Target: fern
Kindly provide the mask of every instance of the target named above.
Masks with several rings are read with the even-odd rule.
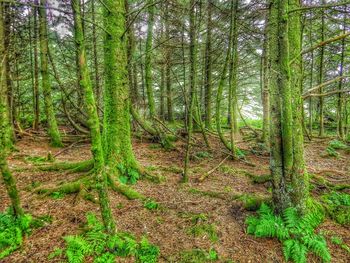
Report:
[[[307,252],[312,252],[319,257],[325,262],[330,262],[331,257],[325,240],[323,236],[315,234],[315,228],[323,221],[323,215],[320,213],[310,213],[301,217],[295,208],[289,208],[282,212],[282,216],[275,215],[270,207],[265,204],[262,204],[258,212],[258,217],[249,216],[246,220],[247,228],[247,233],[255,235],[257,237],[268,237],[272,238],[276,237],[279,241],[283,243],[283,253],[286,260],[291,260],[297,263],[303,263],[307,261]]]
[[[324,195],[322,198],[325,204],[327,211],[331,218],[340,224],[346,225],[350,225],[350,195],[345,193],[331,192],[331,193]]]
[[[130,233],[119,232],[114,235],[109,235],[107,234],[103,225],[92,213],[87,213],[87,223],[84,228],[84,232],[79,235],[65,237],[66,245],[65,254],[69,263],[79,263],[84,262],[84,259],[88,256],[92,256],[94,259],[94,263],[111,262],[115,262],[116,256],[125,257],[134,256],[138,263],[150,263],[157,262],[160,253],[158,247],[150,243],[144,236],[139,244],[134,237]]]
[[[15,217],[11,209],[7,209],[4,213],[0,213],[0,259],[4,258],[10,254],[21,246],[23,240],[23,236],[29,234],[32,221],[32,217],[26,214],[19,218]]]

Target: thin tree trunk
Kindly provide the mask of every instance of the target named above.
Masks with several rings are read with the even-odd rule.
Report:
[[[189,7],[190,15],[189,13],[190,19],[190,30],[189,34],[190,40],[190,68],[189,85],[190,83],[189,92],[189,98],[190,102],[188,111],[187,124],[187,141],[184,166],[183,182],[187,182],[189,178],[190,153],[191,149],[191,144],[193,128],[193,121],[195,104],[196,84],[197,77],[196,74],[197,64],[196,66],[197,53],[196,55],[197,48],[196,39],[196,35],[195,10],[196,10],[195,6],[196,2],[195,0],[191,0],[189,4],[190,4],[190,9]]]
[[[267,34],[268,30],[268,20],[267,22],[268,17],[266,17],[263,47],[262,62],[262,94],[263,116],[263,125],[262,140],[267,148],[269,148],[269,127],[270,117],[269,106],[270,102],[269,97],[269,75],[268,71],[269,67],[268,62],[268,38]]]
[[[34,54],[34,79],[33,88],[34,108],[34,117],[33,128],[36,130],[40,129],[39,128],[40,116],[40,112],[39,91],[39,78],[38,57],[38,27],[37,23],[38,9],[37,7],[33,7],[34,21],[34,51],[33,56]]]
[[[173,104],[172,96],[171,75],[171,66],[172,68],[171,59],[171,51],[169,47],[166,48],[165,75],[166,88],[167,106],[167,119],[170,123],[174,121]],[[170,39],[170,34],[169,9],[169,3],[166,3],[165,21],[165,39],[168,40]]]
[[[323,97],[319,97],[319,136],[324,136],[324,99]],[[319,63],[319,75],[318,84],[319,84],[323,83],[324,75],[324,46],[320,46]],[[325,39],[325,15],[324,10],[322,10],[321,27],[321,41],[322,43]],[[322,85],[319,89],[319,94],[323,94],[323,88]],[[321,4],[325,4],[325,1],[323,0]]]
[[[343,110],[344,104],[344,100],[342,92],[341,92],[343,88],[343,79],[340,79],[338,86],[338,90],[341,91],[338,93],[337,102],[337,133],[338,137],[342,140],[344,139],[344,124],[343,126],[344,118],[343,119],[344,112],[343,114],[344,108]],[[339,76],[342,77],[343,75],[344,68],[345,50],[345,38],[342,39],[341,48],[341,54],[340,63]],[[344,13],[343,24],[343,35],[346,31],[346,17],[347,19],[346,13]]]
[[[205,102],[205,124],[206,128],[211,129],[212,127],[212,0],[208,0],[207,5],[207,30],[206,34],[207,34],[205,54],[205,84],[204,82],[205,88],[205,96],[204,94]]]
[[[49,138],[50,136],[52,146],[59,147],[63,146],[58,128],[54,111],[54,108],[52,100],[52,95],[50,78],[48,70],[48,33],[46,12],[46,8],[47,0],[40,0],[39,16],[40,48],[41,66],[42,86],[44,98],[45,106],[45,110],[47,121]]]
[[[100,107],[101,99],[101,90],[100,85],[99,68],[98,61],[97,42],[97,37],[96,22],[95,5],[95,1],[91,1],[91,8],[92,24],[92,28],[93,48],[93,55],[94,73],[95,85],[96,103],[98,108]]]

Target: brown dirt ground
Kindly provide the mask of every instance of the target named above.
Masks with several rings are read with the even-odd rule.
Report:
[[[138,237],[145,235],[162,250],[159,262],[173,262],[168,258],[185,250],[200,248],[207,250],[211,247],[215,248],[221,258],[231,259],[235,262],[284,262],[280,243],[271,239],[260,239],[246,234],[244,222],[246,216],[253,213],[244,210],[238,201],[229,200],[230,193],[249,193],[266,196],[270,195],[265,185],[253,185],[248,178],[240,173],[228,174],[218,169],[201,184],[196,181],[204,173],[216,166],[226,156],[219,150],[221,146],[214,137],[211,141],[214,150],[213,157],[191,161],[192,173],[190,183],[186,185],[179,184],[180,174],[175,171],[169,171],[169,167],[181,167],[183,163],[183,146],[180,141],[177,145],[177,151],[166,151],[156,147],[152,144],[138,140],[133,142],[135,154],[142,165],[151,167],[166,178],[165,182],[157,184],[142,179],[134,187],[141,193],[156,200],[162,205],[162,210],[150,211],[144,208],[140,201],[130,201],[117,193],[110,191],[111,205],[119,230],[132,232]],[[62,262],[62,259],[47,260],[48,255],[57,247],[63,248],[64,244],[62,237],[78,233],[81,225],[85,220],[85,214],[89,211],[99,214],[97,205],[84,200],[77,200],[77,195],[68,195],[61,199],[55,199],[48,197],[41,197],[29,191],[27,186],[35,182],[40,182],[44,185],[73,180],[78,175],[61,172],[44,172],[26,169],[21,171],[20,168],[29,168],[32,164],[25,160],[25,156],[46,156],[50,150],[53,154],[61,150],[48,147],[47,141],[25,138],[17,143],[18,150],[9,159],[10,166],[17,179],[23,205],[27,212],[36,216],[51,215],[53,222],[33,232],[25,241],[23,247],[2,261],[8,263],[21,262],[25,263]],[[350,175],[350,157],[344,153],[340,159],[320,157],[320,153],[325,149],[327,141],[315,141],[306,144],[306,159],[309,170],[315,172],[323,170],[336,170]],[[208,215],[209,221],[217,226],[219,241],[213,243],[206,237],[195,237],[188,234],[187,229],[193,224],[182,213],[204,213]],[[350,229],[327,219],[320,228],[328,233],[327,237],[332,256],[332,262],[350,262],[350,255],[329,241],[331,235],[341,236],[346,244],[350,245]],[[268,174],[268,156],[248,155],[247,160],[255,164],[255,168],[242,162],[227,160],[224,165],[237,169],[243,169],[257,175]],[[76,161],[90,158],[89,144],[82,144],[71,148],[58,156],[56,161]],[[224,198],[217,198],[195,194],[188,191],[191,187],[205,191],[215,191],[223,193]],[[0,212],[10,204],[4,186],[0,183]],[[203,147],[196,146],[193,152],[204,151]],[[308,262],[319,262],[311,255]],[[239,146],[248,149],[250,144],[244,143]],[[133,262],[129,258],[119,262]]]

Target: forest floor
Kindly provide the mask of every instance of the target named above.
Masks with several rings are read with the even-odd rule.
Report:
[[[262,175],[269,174],[269,155],[247,154],[246,159],[255,166],[239,161],[228,160],[201,183],[197,179],[217,165],[227,156],[221,151],[222,147],[215,137],[211,137],[212,153],[208,155],[203,144],[199,143],[192,149],[197,158],[192,158],[190,181],[187,185],[180,183],[184,152],[184,144],[180,141],[176,144],[177,150],[167,151],[154,144],[134,139],[133,146],[136,156],[140,163],[149,169],[164,176],[166,180],[158,184],[145,180],[140,180],[133,186],[136,190],[160,204],[160,209],[149,210],[145,208],[142,202],[137,200],[131,201],[118,193],[110,191],[111,205],[119,230],[131,232],[138,238],[146,235],[150,241],[160,247],[161,254],[159,262],[187,262],[180,259],[183,252],[198,249],[209,251],[211,247],[216,250],[220,258],[219,262],[225,262],[229,259],[235,262],[284,262],[281,245],[276,239],[262,239],[246,234],[245,218],[255,213],[243,209],[241,201],[231,198],[237,194],[251,194],[262,197],[267,197],[271,195],[268,184],[254,184],[247,174]],[[8,263],[19,262],[62,262],[63,258],[48,259],[48,255],[56,248],[64,248],[63,236],[78,234],[81,226],[86,220],[86,212],[91,211],[99,216],[98,205],[79,198],[74,194],[55,197],[43,197],[31,192],[32,186],[41,185],[52,185],[73,180],[80,175],[61,172],[36,171],[33,161],[38,156],[46,156],[51,151],[53,155],[63,149],[51,148],[44,139],[35,139],[31,137],[25,137],[16,144],[18,150],[9,157],[9,165],[17,179],[23,205],[26,211],[35,216],[50,215],[52,222],[33,232],[24,242],[22,248],[3,260]],[[325,176],[332,170],[338,173],[350,175],[350,155],[342,152],[339,158],[321,157],[329,141],[316,139],[306,143],[306,163],[309,171]],[[346,244],[350,246],[350,228],[336,223],[327,218],[319,228],[326,236],[332,257],[332,262],[350,262],[350,254],[330,241],[332,236],[341,237]],[[57,156],[56,162],[86,160],[91,157],[89,144],[77,144]],[[10,205],[4,186],[0,183],[0,212]],[[207,225],[210,231],[198,236],[194,235],[192,230],[198,224]],[[250,143],[240,143],[239,147],[247,150],[251,149]],[[309,255],[309,262],[320,262],[313,255]],[[122,259],[118,262],[133,262],[129,259]],[[192,219],[200,217],[199,222]],[[201,136],[197,135],[199,142]],[[317,194],[314,190],[313,195]]]

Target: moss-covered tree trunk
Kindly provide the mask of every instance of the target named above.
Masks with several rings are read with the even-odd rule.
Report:
[[[320,95],[319,100],[318,104],[319,102],[318,108],[319,106],[319,136],[324,136],[324,97]],[[324,75],[324,52],[325,48],[323,44],[320,48],[319,59],[319,70],[318,83],[319,85],[323,83]],[[323,9],[320,11],[322,12],[321,23],[321,35],[320,40],[322,43],[325,39],[325,13]],[[324,93],[323,92],[323,88],[321,85],[318,91],[319,93],[320,94]],[[323,0],[322,3],[325,4],[325,1]]]
[[[291,177],[291,181],[293,190],[291,195],[293,204],[299,211],[303,213],[307,211],[308,187],[309,189],[307,172],[305,167],[304,156],[303,115],[302,83],[303,74],[302,71],[303,64],[302,63],[302,56],[300,55],[302,48],[302,29],[301,16],[299,12],[294,12],[289,15],[288,26],[289,48],[289,57],[292,62],[290,65],[290,81],[292,97],[293,125],[292,124],[293,144],[293,167]],[[289,0],[289,9],[296,9],[300,8],[300,0]]]
[[[339,80],[338,88],[339,92],[337,98],[337,133],[338,137],[342,140],[345,138],[344,133],[344,97],[341,91],[342,91],[343,87],[343,79]],[[339,75],[341,78],[344,74],[344,66],[346,43],[345,38],[342,39],[341,48],[341,54],[339,70]],[[344,13],[343,24],[343,34],[347,33],[346,32],[346,17],[347,19],[346,13]]]
[[[196,39],[196,28],[195,19],[196,1],[192,0],[188,3],[190,4],[189,8],[190,26],[189,32],[190,42],[190,63],[189,86],[189,106],[187,120],[187,141],[185,157],[184,166],[183,182],[188,182],[188,176],[189,172],[190,158],[191,144],[193,129],[193,121],[195,104],[196,84],[197,78],[196,73],[197,65],[196,61],[197,57],[196,50],[197,52]]]
[[[152,65],[152,60],[153,38],[154,21],[155,11],[155,7],[154,0],[148,0],[147,5],[148,3],[148,11],[147,30],[147,34],[145,52],[145,83],[148,103],[149,111],[152,120],[155,116],[156,118],[155,104],[153,88]]]
[[[165,57],[166,55],[165,74],[166,91],[167,105],[167,119],[169,122],[173,122],[174,120],[173,106],[172,89],[172,84],[171,73],[172,61],[171,50],[168,46],[166,49]],[[169,3],[166,3],[166,9],[164,21],[165,25],[165,37],[166,41],[169,41],[170,37],[170,30],[169,11],[170,13]]]
[[[269,56],[270,96],[271,100],[270,107],[271,118],[270,127],[271,156],[270,165],[273,180],[273,199],[276,211],[281,212],[288,207],[292,206],[297,208],[301,212],[305,212],[308,194],[308,182],[304,164],[303,149],[302,116],[301,77],[301,59],[300,55],[301,47],[301,32],[300,15],[295,13],[288,16],[288,12],[289,8],[298,8],[299,4],[298,0],[293,1],[283,0],[270,0],[269,25]],[[293,100],[290,94],[293,92]]]
[[[115,232],[115,226],[110,207],[107,186],[107,178],[102,144],[102,140],[100,130],[100,126],[95,99],[86,60],[86,54],[83,31],[80,0],[73,0],[71,1],[74,17],[74,31],[75,33],[74,37],[76,44],[77,56],[78,60],[79,80],[80,86],[84,95],[86,108],[88,112],[88,121],[91,137],[91,149],[94,161],[94,165],[96,182],[96,186],[99,196],[99,200],[103,222],[107,230],[111,234]]]
[[[237,113],[238,115],[238,107],[237,109],[238,103],[237,95],[238,73],[238,22],[237,24],[238,16],[238,12],[239,0],[235,0],[232,4],[233,4],[233,9],[231,13],[232,19],[231,17],[232,37],[232,50],[230,56],[230,62],[229,85],[229,106],[230,126],[231,148],[231,152],[234,153],[235,151],[234,139],[238,136],[239,131]]]
[[[39,17],[39,25],[40,47],[41,69],[42,84],[42,88],[44,97],[46,118],[47,118],[48,132],[51,142],[52,146],[59,147],[63,146],[58,128],[56,119],[54,109],[52,98],[51,84],[50,79],[48,68],[48,38],[47,17],[46,10],[47,0],[40,0]]]
[[[206,38],[205,61],[205,81],[204,85],[205,87],[204,91],[205,95],[204,94],[205,108],[205,124],[206,128],[211,129],[212,127],[212,7],[212,0],[208,0],[207,3],[207,13]]]
[[[9,124],[6,91],[7,93],[5,73],[6,75],[6,69],[4,61],[7,52],[4,47],[4,26],[3,9],[4,3],[0,3],[0,171],[6,188],[9,196],[11,200],[12,207],[16,216],[22,216],[23,212],[20,201],[15,179],[11,173],[8,166],[6,158],[9,150],[9,136],[8,129]]]
[[[269,95],[269,75],[268,71],[269,67],[268,62],[268,35],[267,37],[268,31],[268,16],[266,16],[266,20],[265,24],[264,35],[263,50],[261,68],[262,66],[261,72],[262,70],[262,89],[261,96],[262,94],[263,116],[262,138],[262,140],[266,147],[269,147],[269,127],[270,117],[269,106],[270,102]]]
[[[233,158],[237,158],[236,157],[233,132],[234,127],[231,121],[231,143],[226,139],[223,133],[221,125],[221,108],[223,97],[223,90],[224,88],[230,61],[232,49],[232,45],[234,29],[234,19],[235,14],[234,13],[235,5],[234,0],[231,0],[230,17],[230,30],[227,50],[225,59],[221,75],[218,86],[216,101],[216,127],[221,141],[224,145],[231,153]],[[228,89],[231,94],[229,99],[231,99],[233,94],[231,88]],[[230,107],[233,111],[233,105],[229,102]]]
[[[130,116],[129,106],[130,108],[129,88],[127,66],[127,37],[124,33],[126,28],[126,21],[125,2],[122,0],[104,0],[103,17],[103,24],[105,29],[104,44],[104,65],[105,69],[104,100],[104,120],[103,143],[105,162],[106,165],[116,172],[117,166],[119,165],[125,168],[138,169],[138,165],[134,156],[131,143]]]
[[[34,22],[33,29],[34,33],[33,42],[33,58],[34,62],[33,75],[34,79],[33,86],[33,100],[34,114],[33,127],[36,131],[37,130],[39,129],[40,115],[39,91],[39,77],[38,56],[38,28],[37,23],[38,25],[37,19],[38,9],[37,7],[33,7]]]

